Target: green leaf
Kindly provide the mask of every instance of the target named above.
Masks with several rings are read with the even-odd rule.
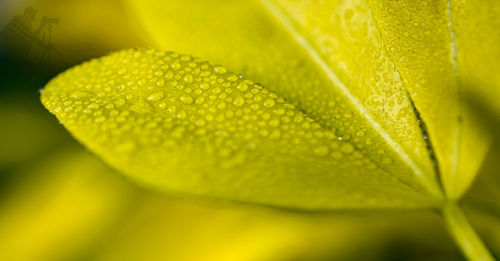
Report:
[[[346,119],[336,119],[334,111],[321,106],[334,97],[341,99],[347,110],[360,118],[353,129],[342,130],[342,135],[354,137],[358,128],[364,128],[378,140],[374,144],[387,144],[411,170],[405,176],[413,175],[422,176],[429,188],[436,179],[441,180],[448,198],[457,199],[465,192],[474,178],[490,144],[489,138],[476,124],[474,117],[460,101],[460,95],[470,91],[479,92],[493,103],[500,97],[500,79],[497,72],[500,50],[499,43],[500,1],[444,0],[424,2],[372,0],[336,1],[266,0],[256,1],[188,1],[130,0],[133,9],[153,40],[155,46],[194,54],[225,65],[232,70],[240,72],[262,83],[269,88],[298,103],[312,115],[321,115],[337,133],[344,125]],[[312,90],[321,94],[311,100],[302,93]],[[470,82],[487,87],[470,90],[464,85]],[[376,150],[368,148],[368,155],[374,155]]]
[[[415,179],[433,194],[440,195],[436,176],[423,135],[409,97],[399,84],[394,84],[396,73],[379,70],[384,62],[378,62],[372,65],[366,62],[367,58],[358,54],[368,52],[365,56],[381,56],[378,52],[371,52],[372,46],[365,47],[363,51],[344,49],[338,53],[354,61],[352,70],[347,71],[348,62],[333,66],[328,62],[302,31],[298,30],[286,14],[270,1],[191,1],[187,3],[183,1],[132,1],[133,8],[159,48],[194,54],[214,62],[223,64],[233,71],[239,72],[278,93],[344,139],[353,143],[362,150],[363,154],[375,161],[377,165],[405,180],[415,183]],[[361,81],[365,84],[358,86],[354,84]],[[204,25],[205,30],[200,30],[200,25]],[[343,73],[337,68],[346,68]],[[331,7],[324,10],[336,10]],[[368,67],[372,70],[364,72]]]
[[[76,137],[110,164],[143,183],[164,190],[293,208],[318,209],[382,207],[440,207],[452,234],[468,258],[489,257],[489,253],[455,204],[472,183],[491,143],[491,136],[464,101],[472,94],[494,104],[499,97],[500,76],[495,70],[499,67],[500,41],[500,2],[492,0],[387,1],[383,0],[327,1],[281,0],[185,1],[129,0],[136,15],[152,40],[152,47],[200,56],[216,64],[224,64],[228,69],[189,56],[150,50],[127,50],[75,67],[49,83],[41,100]],[[241,73],[258,84],[231,72]]]
[[[370,155],[365,147],[358,146],[362,142],[368,142],[368,134],[359,138],[359,143],[343,140],[329,126],[277,94],[260,85],[228,71],[223,66],[214,66],[190,56],[154,50],[126,50],[74,67],[51,81],[42,93],[42,102],[65,126],[74,136],[111,165],[137,180],[164,190],[295,208],[316,209],[367,207],[431,207],[439,204],[439,198],[428,191],[417,175],[403,175],[399,172],[387,172],[388,166],[403,168],[405,162],[385,154]],[[372,140],[373,147],[390,150],[389,145]],[[352,125],[358,125],[356,117],[352,116]],[[304,97],[315,98],[312,94],[305,92]]]
[[[473,0],[439,1],[421,3],[358,0],[341,2],[321,2],[276,0],[246,1],[142,1],[130,0],[132,8],[157,47],[196,55],[227,67],[229,71],[239,72],[264,86],[266,92],[276,93],[272,98],[283,102],[294,116],[299,113],[324,133],[322,137],[298,139],[309,145],[299,148],[290,145],[297,134],[280,128],[293,117],[278,115],[277,120],[263,119],[269,123],[259,123],[260,108],[248,114],[242,113],[234,119],[223,119],[227,126],[212,123],[203,118],[211,107],[210,117],[224,116],[228,108],[217,108],[219,101],[245,107],[251,98],[235,96],[236,86],[227,81],[211,83],[231,90],[223,97],[213,94],[213,103],[204,108],[205,103],[196,104],[194,95],[209,95],[203,90],[197,94],[193,86],[178,94],[177,86],[150,87],[159,82],[180,84],[186,73],[184,69],[168,68],[141,69],[155,64],[154,53],[130,54],[151,56],[144,65],[127,59],[104,66],[96,61],[87,72],[69,73],[48,85],[58,92],[56,96],[44,95],[45,103],[78,138],[116,167],[146,183],[170,190],[298,208],[324,208],[378,206],[429,206],[441,201],[443,193],[452,200],[458,199],[471,184],[490,144],[490,139],[460,100],[464,93],[476,91],[496,97],[499,82],[491,68],[497,64],[498,17],[499,3],[490,0],[480,4]],[[251,139],[242,135],[235,125],[238,120],[250,124],[265,124],[269,129],[253,130]],[[89,124],[91,120],[110,121],[112,110],[133,115],[131,122],[121,124],[110,122]],[[136,130],[137,126],[151,124],[153,130],[162,129],[165,113],[171,116],[166,131],[153,135],[154,131]],[[120,98],[121,107],[104,110],[101,105]],[[335,153],[344,145],[357,161]],[[480,79],[488,87],[470,88],[466,83]],[[185,164],[186,159],[197,153],[201,163]],[[185,110],[186,118],[176,108],[184,105],[181,100],[191,103]],[[94,113],[81,123],[79,110]],[[218,130],[228,134],[221,146],[217,137]],[[98,109],[85,108],[85,102],[102,103]],[[315,133],[298,124],[298,133]],[[122,74],[112,68],[120,67],[127,67],[129,71]],[[115,93],[117,84],[128,90]],[[64,104],[78,102],[77,110]],[[204,129],[205,135],[193,134],[197,129]],[[393,181],[381,186],[378,182],[386,181],[389,176]],[[179,58],[174,58],[180,66],[188,66]],[[294,149],[281,149],[280,141]],[[411,191],[416,195],[400,193],[399,189]],[[176,140],[171,144],[164,144],[162,140]],[[254,136],[262,138],[260,147]],[[176,112],[168,110],[168,106],[175,106]],[[478,36],[469,41],[469,33]],[[256,194],[256,187],[266,192]],[[186,132],[194,135],[186,140]],[[248,145],[257,149],[248,152]],[[169,150],[164,155],[156,151]],[[158,89],[164,94],[152,92]]]
[[[431,2],[425,5],[416,2],[408,1],[400,2],[378,1],[373,5],[375,19],[381,28],[380,32],[403,80],[421,113],[423,119],[426,123],[439,164],[442,179],[449,197],[455,199],[460,197],[470,185],[476,174],[485,156],[491,141],[481,128],[477,128],[477,123],[472,115],[465,108],[466,104],[460,102],[460,95],[466,91],[464,85],[467,75],[464,69],[471,64],[463,57],[468,57],[467,53],[471,51],[464,37],[471,37],[462,34],[464,30],[478,30],[472,25],[463,23],[469,19],[458,13],[462,7],[470,10],[476,1],[456,1],[442,0]],[[476,43],[474,49],[482,48],[482,44]],[[485,60],[485,55],[478,55],[478,59]],[[481,70],[480,66],[474,70]],[[493,48],[487,45],[487,49]],[[493,79],[489,76],[488,81]]]

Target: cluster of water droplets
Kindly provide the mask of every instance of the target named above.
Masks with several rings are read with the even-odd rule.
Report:
[[[275,93],[220,66],[215,66],[195,58],[174,53],[150,50],[125,50],[76,66],[53,79],[42,92],[42,101],[75,137],[113,166],[147,183],[164,188],[259,202],[278,202],[285,204],[301,202],[309,204],[311,197],[319,201],[315,204],[340,206],[381,202],[397,204],[415,196],[413,192],[398,198],[391,196],[409,192],[408,185],[382,168],[380,164],[391,164],[386,160],[376,161],[366,156],[365,149],[369,142],[361,128],[354,133],[347,123],[333,129],[328,118],[310,114]],[[336,104],[335,100],[330,104],[333,112],[346,107],[343,103]],[[344,197],[349,194],[349,201],[332,199]],[[341,119],[349,118],[348,113],[342,113]],[[351,134],[340,136],[344,129]]]
[[[222,66],[213,66],[190,56],[184,56],[174,53],[150,50],[144,51],[127,50],[119,52],[104,58],[93,60],[66,72],[48,85],[56,85],[60,88],[51,88],[45,103],[61,120],[69,128],[76,125],[84,128],[87,136],[92,136],[95,142],[113,147],[117,152],[131,154],[140,147],[159,146],[170,149],[177,147],[197,147],[207,153],[207,158],[214,157],[225,162],[236,156],[242,164],[248,151],[263,149],[277,150],[285,154],[305,153],[302,157],[328,157],[332,160],[340,160],[347,154],[355,153],[358,159],[364,158],[351,143],[343,141],[331,131],[323,128],[316,122],[274,93],[255,83],[230,72]]]

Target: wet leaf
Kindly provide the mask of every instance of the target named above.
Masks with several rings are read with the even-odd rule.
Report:
[[[273,0],[251,1],[130,1],[132,8],[157,47],[196,55],[228,67],[214,79],[201,75],[205,69],[217,76],[217,65],[200,69],[203,63],[197,60],[191,69],[200,71],[198,77],[211,83],[207,90],[197,87],[196,76],[186,70],[192,62],[175,55],[168,60],[154,60],[153,53],[139,55],[151,56],[142,64],[125,57],[118,63],[104,59],[59,77],[46,88],[62,91],[46,96],[45,103],[75,136],[114,166],[146,183],[169,190],[298,208],[325,208],[375,206],[405,206],[434,205],[444,194],[451,199],[458,199],[472,182],[490,144],[490,139],[461,101],[461,94],[472,90],[465,83],[481,78],[489,87],[478,88],[480,93],[490,93],[498,86],[495,76],[487,76],[496,61],[486,54],[498,54],[496,27],[498,4],[489,0],[481,6],[474,1],[438,1],[425,3],[374,1],[321,2]],[[234,84],[226,70],[241,73],[250,79],[263,85],[262,90],[273,94],[273,103],[283,107],[283,112],[277,115],[263,103],[256,109],[251,108],[250,99],[237,85],[244,81],[234,74]],[[312,130],[299,124],[289,115],[299,115],[311,122]],[[286,189],[276,189],[285,181],[295,185]],[[358,193],[347,201],[343,198],[348,191]],[[185,164],[198,156],[201,164]],[[469,41],[466,35],[476,33],[479,38]],[[416,195],[403,195],[399,192],[407,189]],[[125,109],[132,117],[127,116],[118,118]],[[264,191],[255,196],[256,186]],[[315,127],[325,133],[317,136]],[[127,67],[127,72],[120,74],[121,67]],[[373,180],[385,181],[381,187]],[[487,47],[480,49],[478,39]],[[210,93],[212,89],[221,89],[219,93]],[[254,124],[257,128],[245,133]]]
[[[477,126],[477,122],[460,100],[460,95],[465,92],[464,82],[467,75],[462,68],[466,68],[472,64],[467,60],[467,53],[471,51],[465,38],[471,37],[462,34],[467,30],[478,30],[474,24],[464,24],[468,19],[460,14],[462,8],[469,9],[478,1],[442,1],[430,2],[424,6],[410,1],[395,3],[388,1],[377,1],[373,6],[375,20],[381,28],[380,32],[385,40],[386,46],[410,94],[413,98],[427,126],[440,168],[442,180],[449,198],[459,198],[470,185],[476,174],[484,158],[490,144],[490,138]],[[474,49],[483,48],[481,44],[476,44]],[[499,49],[487,44],[487,49]],[[478,55],[478,59],[488,59],[483,55]],[[490,82],[494,78],[489,76]]]
[[[451,233],[469,259],[493,259],[456,204],[473,181],[491,143],[491,134],[463,101],[469,93],[493,103],[498,96],[498,32],[500,5],[498,1],[446,0],[417,2],[376,0],[336,1],[269,0],[253,1],[186,1],[130,0],[132,8],[158,49],[187,53],[202,57],[211,63],[190,56],[154,50],[128,50],[89,62],[65,72],[49,83],[41,100],[77,138],[111,165],[140,182],[163,190],[300,209],[317,209],[387,207],[423,207],[440,208]]]
[[[422,185],[420,177],[408,171],[401,159],[383,153],[372,155],[360,143],[369,141],[369,137],[359,138],[359,143],[341,139],[328,125],[286,99],[262,86],[233,73],[221,66],[214,66],[197,58],[168,52],[149,50],[126,50],[73,67],[50,82],[42,93],[42,102],[65,126],[74,136],[111,165],[137,180],[164,190],[295,208],[316,209],[367,207],[430,207],[438,204],[439,198]],[[382,151],[391,149],[387,143],[372,144]],[[403,172],[387,172],[391,168],[401,168]],[[353,117],[353,125],[358,124]]]
[[[133,9],[158,47],[195,54],[225,65],[258,81],[286,97],[298,98],[307,110],[320,113],[337,130],[343,127],[346,119],[332,119],[334,111],[321,108],[321,101],[341,97],[339,104],[348,104],[349,111],[358,111],[412,168],[414,173],[420,173],[430,179],[438,174],[448,198],[458,199],[470,185],[490,145],[490,137],[476,127],[477,121],[460,100],[460,96],[468,92],[478,93],[495,105],[500,84],[497,71],[500,51],[498,27],[500,5],[498,1],[446,0],[420,2],[372,0],[338,1],[267,0],[257,1],[132,1]],[[302,95],[304,89],[319,91],[321,97],[309,99]],[[354,137],[358,128],[366,128],[357,122],[356,130],[342,129],[343,135]],[[482,86],[472,90],[467,86]],[[199,24],[205,25],[201,31]]]

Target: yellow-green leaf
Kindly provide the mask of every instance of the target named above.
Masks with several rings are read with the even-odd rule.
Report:
[[[460,95],[466,92],[465,82],[470,65],[475,66],[468,60],[469,54],[475,55],[477,60],[484,60],[489,58],[474,51],[475,49],[498,50],[498,43],[493,46],[489,42],[481,43],[475,42],[473,49],[468,43],[470,35],[462,35],[469,30],[482,30],[472,25],[467,25],[469,18],[457,12],[472,12],[475,5],[483,1],[459,1],[439,0],[423,4],[413,1],[394,2],[390,1],[374,1],[373,6],[375,20],[379,27],[386,46],[402,79],[427,125],[439,165],[442,179],[449,197],[458,199],[470,185],[481,164],[491,141],[479,127],[472,114],[465,109],[465,104],[460,102]],[[473,84],[495,84],[493,80],[495,76],[487,76],[484,81]],[[481,71],[484,66],[477,66],[474,70]],[[474,17],[481,15],[479,11]],[[494,52],[486,55],[494,55]]]
[[[226,66],[231,70],[239,72],[278,93],[338,135],[359,147],[364,155],[389,172],[404,179],[417,180],[433,194],[440,194],[438,183],[424,136],[410,99],[398,78],[394,66],[380,50],[383,46],[376,30],[366,37],[364,28],[355,29],[352,36],[342,24],[324,29],[351,37],[338,41],[322,34],[317,36],[319,44],[340,45],[339,41],[346,43],[334,50],[328,45],[321,50],[304,29],[298,28],[291,17],[272,1],[249,1],[245,0],[225,1],[162,1],[156,0],[132,1],[132,8],[159,48],[193,54]],[[314,21],[314,24],[324,24],[337,17],[337,12],[343,11],[333,5],[317,8],[324,13],[310,12],[314,16],[319,16],[320,21]],[[339,55],[337,65],[330,62],[332,54]],[[359,19],[363,20],[363,14],[356,14]],[[328,54],[323,53],[323,49],[332,51]],[[311,9],[317,4],[309,3]],[[308,14],[308,9],[301,7]]]
[[[403,160],[383,151],[392,149],[385,143],[374,143],[382,140],[373,129],[371,134],[360,135],[358,143],[343,139],[324,121],[279,95],[220,66],[215,66],[190,56],[154,50],[125,50],[72,68],[51,81],[42,93],[42,102],[65,126],[74,136],[114,167],[141,182],[165,190],[296,208],[320,209],[364,207],[429,207],[439,205],[439,197],[422,184],[422,178],[405,170]],[[369,142],[383,154],[369,154],[370,148],[358,145]],[[364,124],[351,112],[352,127]],[[321,95],[304,91],[303,97],[315,98]],[[388,172],[392,168],[400,168],[402,172]],[[332,104],[332,112],[335,108],[348,106]]]
[[[130,0],[138,17],[158,46],[203,56],[250,76],[287,97],[297,97],[304,88],[346,97],[354,106],[411,167],[415,174],[421,173],[428,178],[439,174],[448,197],[455,199],[460,197],[471,184],[490,144],[490,137],[481,129],[476,127],[477,123],[473,116],[460,101],[460,97],[474,91],[493,104],[500,96],[500,79],[496,70],[500,62],[500,36],[499,32],[500,2],[493,0],[390,1],[380,0],[327,1],[285,0],[223,1],[188,1]],[[428,158],[437,158],[436,173]],[[415,116],[422,120],[420,127],[425,131],[425,142]],[[300,101],[314,113],[319,109]],[[329,109],[321,115],[329,120]],[[333,126],[340,127],[339,121],[331,120]],[[426,147],[432,149],[432,155],[427,154]],[[325,94],[319,100],[332,98]],[[354,131],[347,131],[348,135],[355,135]],[[289,73],[284,82],[283,75]],[[201,31],[199,24],[205,25]],[[305,77],[297,79],[297,74]]]

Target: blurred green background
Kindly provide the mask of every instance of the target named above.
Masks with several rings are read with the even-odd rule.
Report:
[[[459,260],[463,258],[447,233],[438,214],[430,212],[397,211],[313,213],[302,213],[242,204],[186,198],[178,195],[165,195],[145,190],[133,184],[107,167],[73,140],[56,119],[43,108],[39,101],[39,92],[48,80],[65,69],[81,62],[122,48],[147,47],[149,41],[137,24],[126,2],[117,0],[48,0],[30,1],[2,0],[0,6],[0,191],[0,260],[218,260],[278,261],[319,260]],[[492,151],[477,181],[463,202],[467,213],[483,238],[496,255],[500,255],[500,221],[498,162],[500,153],[497,146]],[[488,116],[488,108],[478,108],[488,124],[498,134],[496,115]]]

